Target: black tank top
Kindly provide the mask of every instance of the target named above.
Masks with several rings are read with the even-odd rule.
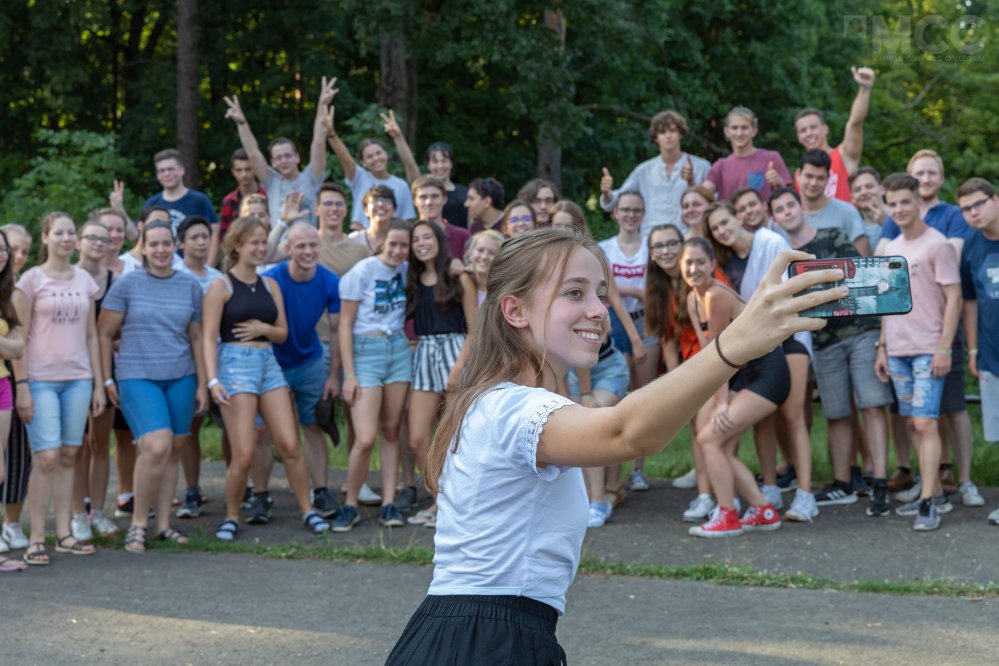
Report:
[[[103,292],[99,298],[95,299],[95,315],[99,315],[101,311],[103,301],[107,295],[114,278],[114,272],[108,269],[107,273],[105,287]]]
[[[278,318],[278,312],[276,304],[263,278],[258,275],[255,283],[249,285],[235,278],[229,271],[227,275],[231,284],[232,292],[230,298],[224,305],[222,313],[220,329],[220,335],[222,343],[245,342],[236,337],[233,331],[233,326],[251,320],[255,319],[268,324],[274,324]],[[265,342],[269,340],[265,337],[261,336],[248,341],[256,342],[260,341]]]
[[[414,313],[414,329],[417,336],[456,333],[467,333],[467,327],[462,304],[453,304],[445,310],[440,310],[435,302],[434,291],[434,285],[425,285],[421,284],[419,290],[419,297]]]

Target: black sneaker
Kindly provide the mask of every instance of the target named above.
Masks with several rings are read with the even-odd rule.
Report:
[[[123,502],[119,499],[116,499],[116,504],[114,514],[116,518],[131,518],[134,510],[134,496]]]
[[[339,510],[339,507],[336,501],[332,496],[328,489],[324,488],[318,488],[313,495],[313,509],[323,518],[331,518],[336,516]]]
[[[198,488],[190,488],[186,493],[184,503],[176,511],[177,518],[197,518],[203,513],[202,504],[202,497]]]
[[[777,473],[777,487],[784,491],[796,490],[798,486],[796,472],[793,463],[789,463],[784,473]]]
[[[380,520],[383,525],[387,527],[400,527],[406,524],[402,516],[394,504],[389,504],[382,507],[380,513]]]
[[[866,514],[871,517],[885,516],[891,514],[891,501],[887,486],[874,486],[870,499],[869,505],[866,510]]]
[[[407,486],[397,493],[394,503],[397,508],[400,512],[406,512],[414,510],[418,504],[418,492],[416,486]]]
[[[850,487],[852,491],[856,493],[860,497],[867,497],[870,493],[870,487],[865,479],[860,467],[856,466],[851,466],[850,471],[851,476]]]
[[[850,489],[847,484],[836,481],[826,486],[823,491],[815,495],[816,504],[819,506],[844,505],[855,504],[858,500],[857,493]]]
[[[348,532],[357,524],[361,521],[357,507],[345,504],[340,510],[332,525],[332,531],[337,532]]]
[[[271,509],[273,502],[269,495],[255,493],[252,498],[250,507],[247,512],[246,522],[252,524],[264,524],[268,523],[271,517]]]

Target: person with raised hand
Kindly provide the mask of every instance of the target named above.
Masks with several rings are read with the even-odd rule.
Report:
[[[809,286],[843,279],[839,270],[813,271],[782,282],[789,260],[811,258],[803,253],[784,252],[768,270],[758,290],[739,317],[703,351],[671,373],[630,394],[614,407],[596,410],[577,405],[555,391],[569,367],[593,367],[607,326],[606,294],[610,275],[594,243],[562,229],[544,229],[506,241],[490,271],[488,293],[472,331],[470,356],[463,385],[447,404],[431,448],[427,480],[429,489],[440,492],[433,579],[427,597],[411,619],[388,658],[387,665],[475,663],[565,663],[565,653],[554,635],[558,616],[565,612],[565,594],[576,572],[588,516],[588,502],[580,468],[609,465],[658,452],[741,366],[766,353],[796,331],[819,329],[825,321],[799,317],[798,311],[845,296],[846,289],[834,288],[794,297]]]
[[[271,219],[279,219],[283,204],[288,193],[297,191],[303,194],[302,208],[306,209],[306,218],[314,223],[315,194],[322,182],[326,168],[325,120],[334,98],[338,91],[335,87],[338,78],[322,76],[316,106],[316,113],[310,147],[309,162],[303,171],[298,169],[301,159],[294,142],[286,137],[275,137],[268,145],[269,166],[242,110],[238,96],[224,97],[227,108],[225,117],[236,123],[240,141],[252,166],[254,175],[266,191]]]
[[[106,398],[97,345],[94,299],[100,289],[88,272],[69,264],[78,239],[75,224],[68,214],[56,211],[44,216],[41,225],[43,246],[39,254],[39,264],[25,272],[18,281],[14,301],[18,319],[25,328],[26,354],[14,362],[15,380],[19,387],[16,404],[21,420],[27,425],[33,456],[33,466],[29,486],[29,504],[31,516],[30,545],[23,558],[30,565],[48,565],[50,561],[45,542],[46,516],[51,502],[55,512],[56,551],[89,556],[96,552],[94,546],[73,537],[70,528],[70,511],[75,459],[81,446],[88,413],[99,415],[105,408]]]

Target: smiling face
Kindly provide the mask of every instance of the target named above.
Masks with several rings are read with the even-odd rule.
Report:
[[[179,247],[185,254],[185,256],[189,256],[200,261],[206,261],[208,256],[211,242],[211,234],[209,228],[203,224],[195,224],[187,229],[183,239],[179,242]]]
[[[557,269],[538,287],[532,300],[526,307],[525,322],[534,343],[544,354],[557,373],[563,374],[571,368],[583,368],[595,365],[603,338],[608,330],[607,291],[606,277],[599,260],[586,248],[576,247],[569,256],[564,275],[560,281]]]
[[[498,254],[500,250],[500,244],[495,239],[484,237],[478,240],[469,254],[469,260],[476,273],[482,274],[486,274]]]
[[[46,244],[49,256],[68,259],[74,252],[77,240],[77,234],[74,223],[70,218],[63,216],[55,219],[47,233],[43,233],[42,242]]]
[[[639,197],[632,194],[625,194],[620,197],[613,211],[613,217],[620,227],[622,231],[631,232],[635,232],[640,228],[644,215],[645,210],[643,200]]]
[[[535,226],[535,222],[530,209],[524,206],[516,206],[511,210],[506,222],[509,236],[514,237],[527,232],[533,230]]]
[[[701,223],[704,214],[710,202],[706,200],[698,193],[692,193],[683,196],[681,204],[681,218],[684,224],[688,227],[696,228]]]
[[[429,172],[434,176],[442,180],[447,181],[450,179],[453,163],[451,159],[442,151],[434,151],[430,153],[427,165]]]
[[[727,209],[719,208],[712,212],[707,220],[708,227],[713,237],[718,243],[727,247],[733,247],[736,243],[741,231],[743,231],[742,226],[738,219],[730,213]]]
[[[919,197],[925,201],[931,201],[937,197],[941,188],[943,181],[943,173],[936,159],[929,157],[921,157],[913,162],[909,172],[911,176],[915,177],[919,182]]]
[[[318,261],[320,242],[318,231],[309,224],[296,224],[289,233],[286,242],[287,251],[291,262],[297,269],[307,273],[314,269]]]
[[[432,229],[426,224],[418,224],[413,229],[411,237],[411,250],[414,257],[425,265],[431,266],[439,251],[437,239]]]
[[[681,260],[682,276],[686,284],[692,289],[705,288],[711,284],[716,268],[715,260],[710,257],[700,245],[689,243],[683,246]]]
[[[410,236],[409,232],[398,229],[393,229],[388,232],[383,247],[382,252],[378,255],[380,260],[389,267],[394,268],[399,266],[408,259],[410,246]]]
[[[801,205],[793,195],[789,193],[785,193],[772,200],[772,213],[774,221],[789,234],[797,234],[804,224],[804,211]]]
[[[320,223],[320,227],[324,229],[330,229],[341,228],[346,217],[347,213],[347,204],[345,199],[340,193],[328,190],[319,192],[316,210]]]
[[[365,208],[366,215],[372,223],[386,223],[395,216],[396,206],[392,200],[384,197],[375,196],[370,198]]]
[[[369,171],[377,176],[385,175],[388,159],[388,154],[378,143],[373,143],[366,146],[361,153],[361,164]]]
[[[649,239],[649,257],[655,264],[668,273],[674,271],[678,266],[683,238],[674,229],[661,229],[651,232]]]
[[[168,158],[155,163],[155,168],[156,178],[164,190],[173,190],[181,186],[183,177],[185,172],[183,166],[175,158]]]
[[[283,178],[292,178],[297,176],[300,157],[294,145],[288,142],[275,143],[271,148],[271,165]]]
[[[442,219],[443,206],[445,202],[445,195],[438,187],[419,187],[414,195],[414,203],[421,220],[438,221]]]
[[[236,249],[238,256],[238,263],[255,267],[263,264],[268,252],[267,237],[267,232],[262,228],[257,225],[253,230]]]
[[[826,148],[829,129],[827,125],[822,121],[818,115],[813,114],[809,114],[798,119],[795,124],[798,141],[806,150]]]
[[[491,206],[491,198],[483,197],[473,188],[469,188],[464,205],[468,211],[469,216],[473,219],[479,220],[488,210]]]
[[[15,274],[20,273],[29,258],[32,244],[32,237],[14,231],[7,233],[8,242],[10,246],[14,272]]]
[[[145,259],[150,270],[157,273],[170,272],[176,248],[171,231],[167,228],[155,228],[144,233],[141,245],[141,252]]]
[[[870,208],[879,207],[883,205],[883,190],[874,175],[869,173],[863,173],[855,178],[851,187],[851,199],[855,206]]]
[[[820,199],[824,196],[826,186],[829,180],[829,173],[828,169],[810,164],[804,164],[799,173],[799,181],[802,197],[808,200],[816,200]]]
[[[120,251],[125,239],[125,222],[119,215],[106,213],[101,215],[98,220],[106,229],[109,235],[110,240],[107,249],[108,254],[113,254],[117,255]]]
[[[743,227],[750,231],[755,231],[766,224],[767,220],[766,210],[756,191],[745,193],[734,202],[737,216]]]
[[[108,251],[110,240],[110,235],[107,229],[98,224],[85,224],[80,231],[79,235],[79,239],[76,246],[81,258],[93,261],[100,262]]]
[[[887,207],[892,217],[900,229],[904,229],[916,223],[920,218],[918,197],[916,193],[910,190],[904,189],[886,192],[885,197]]]
[[[752,146],[753,140],[757,133],[757,129],[750,118],[744,115],[738,114],[732,114],[729,119],[724,129],[724,133],[734,150],[747,149]]]

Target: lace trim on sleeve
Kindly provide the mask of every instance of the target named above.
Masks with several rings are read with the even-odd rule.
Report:
[[[564,406],[575,405],[572,401],[560,396],[551,395],[533,409],[532,413],[523,422],[518,432],[516,445],[518,454],[535,469],[540,478],[547,481],[554,480],[565,467],[550,465],[544,468],[537,467],[537,446],[542,432],[551,413]]]

